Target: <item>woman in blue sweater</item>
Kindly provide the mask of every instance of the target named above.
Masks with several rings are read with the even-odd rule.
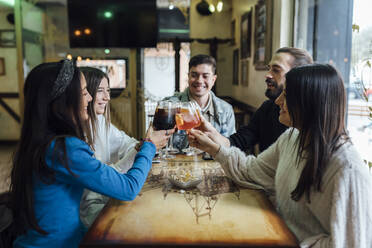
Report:
[[[77,247],[85,231],[79,217],[79,205],[82,193],[84,188],[118,199],[128,201],[134,199],[142,187],[149,171],[156,149],[165,145],[169,136],[175,130],[162,131],[154,131],[150,128],[130,170],[124,175],[95,159],[91,147],[91,140],[88,119],[87,107],[92,98],[87,91],[85,78],[76,66],[69,60],[65,60],[58,63],[45,63],[34,68],[27,77],[24,90],[25,100],[25,108],[21,136],[18,149],[14,157],[11,179],[11,204],[16,228],[19,235],[13,243],[13,247]]]

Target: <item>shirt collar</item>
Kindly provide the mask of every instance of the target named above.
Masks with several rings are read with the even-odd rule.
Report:
[[[201,108],[202,113],[206,113],[207,111],[212,109],[212,97],[211,92],[207,93],[209,94],[207,105],[202,109]],[[187,96],[189,101],[193,101],[197,104],[198,104],[192,97],[190,94],[189,89],[188,87],[187,92]],[[213,116],[213,111],[210,111]],[[198,106],[200,107],[199,104]]]

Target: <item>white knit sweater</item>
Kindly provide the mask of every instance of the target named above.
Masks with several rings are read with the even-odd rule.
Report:
[[[366,248],[372,248],[372,180],[367,167],[363,162],[352,144],[348,143],[340,147],[333,155],[324,172],[321,187],[321,192],[312,191],[310,197],[311,203],[308,203],[304,194],[299,201],[291,200],[290,193],[296,188],[305,161],[297,162],[297,143],[298,131],[294,129],[289,129],[279,137],[275,143],[257,157],[247,156],[236,147],[227,148],[222,146],[215,159],[220,162],[226,174],[238,184],[244,187],[265,190],[269,195],[274,196],[277,210],[299,241],[302,247]],[[292,136],[289,134],[293,130]]]
[[[95,157],[103,163],[111,166],[121,173],[125,173],[132,167],[136,153],[135,145],[139,142],[135,139],[130,137],[124,132],[119,130],[112,124],[110,124],[109,128],[106,128],[106,121],[104,115],[97,115],[97,131],[94,144],[95,152]],[[85,189],[81,200],[80,209],[80,217],[83,223],[86,227],[90,226],[96,218],[109,199],[110,198],[95,192]]]

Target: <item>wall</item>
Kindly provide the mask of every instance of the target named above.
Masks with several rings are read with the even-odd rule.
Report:
[[[43,21],[43,11],[39,8],[28,2],[22,0],[22,19],[23,37],[25,77],[28,72],[32,68],[43,61],[42,39],[37,38],[44,32]],[[6,48],[0,46],[0,57],[5,57],[6,75],[0,77],[1,92],[14,93],[18,93],[22,91],[18,84],[17,61],[17,52],[16,47]],[[15,121],[1,106],[0,108],[0,140],[16,140],[19,138],[20,130],[20,124]],[[14,12],[13,8],[2,8],[0,11],[0,29],[15,29],[15,25],[9,23],[6,19],[7,14]],[[16,113],[20,116],[20,106],[19,99],[4,99],[4,102]]]
[[[16,51],[16,47],[0,47],[0,57],[4,58],[5,64],[5,75],[0,76],[0,92],[14,93],[18,93],[18,81],[16,61],[17,56]],[[6,112],[2,106],[0,106],[0,140],[14,140],[18,139],[19,135],[20,125]],[[14,11],[10,8],[0,8],[0,30],[14,30],[15,26],[7,21],[6,16]],[[19,103],[18,99],[3,99],[6,104],[15,112],[19,115]]]
[[[240,28],[241,16],[252,8],[257,2],[257,0],[236,0],[224,1],[224,9],[222,13],[215,13],[211,16],[202,17],[196,11],[195,6],[201,0],[192,0],[190,13],[191,17],[190,26],[190,34],[192,38],[200,38],[196,36],[202,36],[202,38],[210,38],[217,37],[221,39],[230,38],[231,32],[230,27],[231,21],[235,19],[235,38],[236,44],[232,46],[228,44],[219,45],[217,65],[218,69],[218,81],[216,86],[217,94],[221,96],[230,96],[257,108],[266,100],[264,93],[266,88],[265,79],[266,71],[257,71],[253,64],[253,55],[248,60],[248,86],[236,85],[232,85],[233,57],[233,50],[240,47]],[[292,21],[293,19],[291,9],[293,0],[274,0],[273,32],[272,45],[273,52],[280,47],[285,46],[290,46],[292,43]],[[193,43],[191,53],[192,56],[200,52],[209,53],[209,47],[203,44]],[[251,50],[253,54],[254,48],[254,44],[253,37],[255,25],[254,20],[254,12],[253,10]],[[241,68],[239,68],[239,82],[241,77]]]
[[[16,67],[16,47],[0,47],[0,57],[3,57],[5,61],[5,68],[6,74],[1,76],[0,77],[0,92],[18,92],[17,76]],[[6,18],[7,14],[13,13],[13,10],[8,8],[0,8],[0,30],[15,30],[15,25],[9,23]]]
[[[230,39],[230,24],[232,16],[231,5],[232,0],[224,0],[223,12],[218,13],[217,11],[211,15],[207,16],[201,16],[196,10],[196,6],[201,0],[191,0],[190,7],[190,38],[198,38],[205,39],[209,38]],[[232,54],[230,57],[230,47],[229,42],[225,44],[219,44],[217,52],[217,71],[218,75],[216,83],[216,91],[218,95],[230,95],[232,94],[230,82],[232,81],[232,68],[228,70],[225,69],[232,66]],[[197,42],[191,43],[191,56],[199,54],[209,54],[209,45]]]
[[[241,84],[241,66],[239,69],[239,85],[232,86],[232,97],[248,104],[255,107],[259,107],[265,99],[264,93],[266,86],[264,82],[265,71],[256,71],[253,64],[254,44],[254,38],[253,40],[255,24],[254,19],[254,10],[252,16],[252,22],[253,26],[252,29],[251,52],[251,56],[248,62],[248,87]],[[236,20],[235,31],[235,38],[236,44],[232,49],[240,48],[240,30],[241,16],[245,13],[253,8],[257,1],[255,0],[244,0],[242,1],[234,1],[233,4],[232,14],[232,18]],[[232,74],[232,68],[231,71]]]

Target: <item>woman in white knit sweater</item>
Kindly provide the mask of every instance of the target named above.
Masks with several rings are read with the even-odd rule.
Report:
[[[137,153],[136,146],[139,142],[114,126],[110,121],[110,107],[109,109],[110,93],[109,78],[104,72],[98,69],[90,67],[80,67],[81,72],[84,74],[87,84],[87,90],[93,98],[88,107],[88,112],[93,134],[94,154],[97,159],[104,163],[113,167],[118,171],[124,173],[128,171],[132,166]],[[89,190],[85,190],[81,199],[80,212],[80,217],[83,223],[86,227],[90,226],[109,199],[108,197]],[[162,131],[152,131],[156,134]],[[167,133],[172,134],[172,129]]]
[[[346,133],[345,126],[345,108],[346,102],[345,91],[342,78],[332,66],[315,64],[294,68],[286,74],[286,84],[282,94],[276,99],[276,104],[280,106],[280,112],[279,121],[291,128],[281,135],[275,143],[256,157],[246,155],[236,147],[225,147],[217,142],[215,130],[205,121],[200,130],[191,130],[189,137],[190,144],[211,154],[216,160],[220,162],[226,174],[238,184],[244,187],[264,190],[274,202],[279,213],[299,240],[301,247],[368,248],[372,248],[372,179],[369,174],[367,167],[362,161]]]

